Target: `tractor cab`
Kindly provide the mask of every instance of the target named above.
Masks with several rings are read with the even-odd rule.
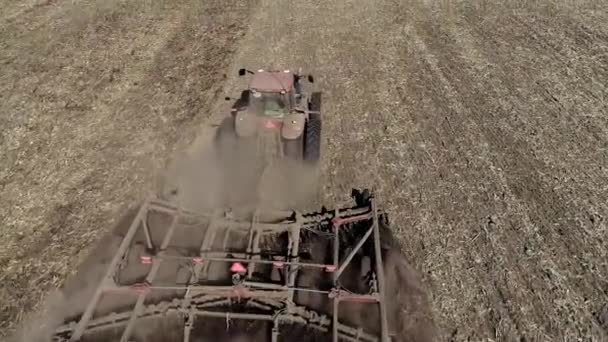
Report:
[[[283,94],[277,93],[260,92],[251,90],[250,106],[249,107],[252,112],[258,115],[266,116],[276,118],[282,117],[289,112],[288,99]]]
[[[278,149],[278,154],[296,159],[303,159],[314,164],[319,160],[321,120],[320,114],[321,104],[321,92],[306,92],[310,87],[303,84],[307,80],[310,84],[315,83],[312,76],[286,70],[262,70],[252,71],[245,69],[239,69],[239,77],[248,74],[252,76],[246,89],[242,91],[240,97],[233,103],[230,116],[223,121],[216,136],[219,145],[234,146],[229,142],[223,145],[222,141],[230,141],[232,137],[236,137],[238,141],[254,138],[258,140],[256,144],[261,146],[266,144],[266,137],[274,142],[268,144],[275,144],[277,136],[283,147],[279,149],[271,146],[268,150]],[[229,96],[225,100],[233,100]]]
[[[295,75],[289,70],[279,71],[270,71],[258,70],[253,76],[249,85],[249,108],[257,115],[279,118],[284,116],[289,113],[295,104],[296,100],[295,92],[296,79]]]

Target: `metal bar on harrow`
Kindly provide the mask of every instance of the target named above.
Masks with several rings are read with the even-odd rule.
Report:
[[[261,232],[256,229],[255,232],[252,249],[253,255],[251,256],[251,260],[252,262],[247,266],[251,268],[248,269],[248,276],[250,277],[254,274],[256,264],[255,261],[261,259],[260,254],[259,256],[260,250],[261,250],[259,246],[260,242]]]
[[[303,215],[303,225],[313,225],[325,221],[328,223],[331,219],[339,217],[342,218],[347,218],[360,215],[369,213],[369,207],[353,207],[355,208],[341,209],[337,209],[332,212],[330,212],[323,214],[309,214]]]
[[[177,208],[166,202],[158,200],[155,200],[150,202],[149,208],[151,209],[169,214],[173,214],[179,210]],[[262,223],[260,222],[262,230],[273,230],[280,229],[283,231],[288,229],[287,227],[295,222],[287,220],[285,222],[269,223]],[[239,228],[243,230],[247,230],[250,228],[251,222],[249,222],[220,218],[222,225],[226,225],[226,221],[230,223],[231,227],[235,228]],[[212,213],[204,214],[196,213],[182,209],[179,209],[182,217],[185,215],[196,217],[217,217],[217,215]],[[267,212],[273,216],[279,216],[288,217],[292,215],[294,211],[272,210]],[[224,214],[227,212],[223,211],[221,212]],[[222,215],[224,218],[226,215]],[[281,226],[285,227],[281,229]]]
[[[253,308],[262,310],[267,311],[271,311],[273,308],[273,306],[267,305],[258,299],[253,299],[255,300],[249,300],[247,303],[247,305],[252,307]],[[229,299],[226,304],[226,305],[230,305],[232,303]],[[200,308],[202,306],[196,306]]]
[[[223,299],[225,300],[220,300],[212,302],[209,302],[201,304],[196,304],[196,307],[199,308],[205,308],[220,307],[224,305],[228,305],[233,302],[229,299]]]
[[[258,211],[257,209],[253,216],[249,233],[249,238],[247,250],[246,249],[247,253],[253,253],[249,255],[249,259],[252,261],[260,258],[257,254],[260,250],[259,245],[261,232],[257,231]],[[252,276],[255,269],[255,262],[251,262],[247,264],[247,277],[249,280]]]
[[[82,316],[69,341],[74,342],[79,341],[85,330],[103,293],[109,282],[114,283],[113,276],[119,263],[120,263],[139,227],[139,224],[142,219],[147,213],[149,203],[147,201],[142,204],[138,213],[132,223],[109,266],[100,284],[94,293],[92,298]]]
[[[118,292],[122,291],[149,290],[165,291],[186,290],[190,289],[191,292],[195,292],[199,294],[234,297],[239,295],[244,297],[253,298],[280,298],[287,297],[289,290],[300,292],[309,292],[329,295],[333,292],[306,288],[293,287],[289,287],[282,285],[251,282],[242,282],[243,286],[214,286],[208,286],[204,285],[192,286],[150,286],[146,285],[134,286],[123,286],[115,287],[108,291]],[[277,291],[265,291],[260,289],[273,290]],[[241,294],[239,291],[247,291]]]
[[[324,332],[328,332],[328,322],[323,319],[317,312],[314,316],[318,319],[312,319],[312,313],[314,312],[303,307],[295,306],[293,309],[296,314],[272,315],[231,313],[224,311],[211,311],[201,310],[195,307],[184,310],[179,307],[181,305],[165,303],[165,305],[151,305],[147,307],[145,312],[138,317],[155,317],[173,312],[182,313],[188,313],[192,312],[197,315],[220,318],[226,318],[227,316],[232,319],[246,319],[270,321],[282,321],[294,323],[307,324],[312,328]],[[87,331],[91,332],[111,328],[116,328],[125,324],[133,312],[123,312],[125,313],[113,314],[108,317],[99,318],[91,320],[91,324]],[[357,342],[365,341],[372,342],[379,341],[376,336],[366,333],[360,329],[356,329],[350,326],[338,323],[337,328],[337,332],[340,338],[348,341]],[[67,331],[71,330],[71,326],[67,326],[59,330]]]
[[[199,249],[200,262],[195,262],[191,276],[189,280],[184,299],[181,307],[183,311],[188,310],[187,318],[186,318],[184,326],[184,342],[189,342],[195,316],[191,306],[192,292],[192,285],[198,282],[200,275],[202,269],[205,261],[202,258],[203,253],[209,248],[209,246],[214,241],[209,241],[209,235],[215,233],[210,231],[215,228],[213,226],[213,218],[208,225]]]
[[[339,299],[337,296],[333,298],[332,321],[332,342],[338,342],[338,335],[339,313]],[[333,266],[337,268],[339,261],[339,250],[340,246],[339,239],[339,234],[340,230],[337,224],[334,228],[334,239],[333,262]],[[338,288],[338,277],[335,272],[333,275],[333,288],[336,289]],[[336,209],[336,215],[334,219],[340,220],[339,212]]]
[[[139,295],[131,317],[123,333],[120,342],[128,342],[138,316],[143,309],[144,305],[143,306],[147,293],[142,291]],[[175,215],[170,226],[163,239],[158,253],[162,258],[162,256],[169,244],[176,228],[180,217],[180,212],[178,211]],[[146,278],[146,283],[151,285],[154,280],[162,262],[162,261],[158,259],[153,261],[152,266]]]
[[[369,214],[369,208],[351,207],[353,208],[338,209],[333,212],[329,212],[324,214],[310,214],[302,215],[302,228],[311,228],[317,225],[323,221],[329,222],[332,218],[339,217],[343,219],[347,219],[354,216]],[[288,220],[284,222],[270,223],[258,223],[262,225],[257,228],[262,231],[278,231],[276,230],[287,231],[294,222]],[[177,208],[167,202],[156,199],[150,202],[150,208],[162,212],[171,214],[177,211]],[[273,210],[268,212],[273,216],[279,216],[288,217],[292,215],[294,211],[277,210]],[[250,226],[250,222],[242,222],[225,219],[233,225],[235,224],[243,230],[247,230]],[[181,214],[196,217],[209,217],[213,215],[207,214],[196,213],[185,210],[181,210]]]
[[[142,224],[145,238],[147,247],[150,250],[152,250],[154,246],[153,245],[153,244],[149,227],[147,219],[147,215],[146,217],[142,219]]]
[[[346,292],[342,290],[340,290],[336,295],[339,300],[345,302],[355,302],[378,303],[379,301],[379,297],[375,294],[368,295],[368,294],[363,295],[361,294],[351,294]]]
[[[290,230],[294,224],[293,222],[277,223],[266,223],[260,222],[256,224],[256,230],[263,234],[270,233],[274,234]],[[220,218],[222,219],[215,219],[218,221],[218,225],[230,227],[233,230],[249,231],[250,227],[250,223],[237,221],[226,219]]]
[[[273,326],[271,332],[271,342],[278,342],[279,330],[279,324],[280,324],[278,319],[274,319],[273,322]]]
[[[300,268],[307,268],[305,267],[326,269],[330,267],[334,265],[311,263],[307,263],[284,261],[268,260],[258,259],[260,260],[255,260],[244,258],[233,258],[211,257],[204,257],[208,253],[203,253],[201,257],[203,258],[203,262],[209,261],[210,262],[239,262],[248,263],[267,264],[271,264],[276,265],[281,267],[290,265],[299,267]],[[194,258],[189,257],[170,255],[166,255],[161,258],[164,260],[191,260]],[[230,253],[234,255],[238,255],[238,253]],[[240,253],[242,255],[246,255],[246,253]],[[154,259],[158,257],[151,257]]]
[[[255,225],[257,213],[257,209],[253,215],[251,222],[249,222],[249,228],[247,233],[248,237],[248,239],[246,251],[249,255],[250,254],[252,249],[253,237],[255,229]]]
[[[336,277],[338,277],[338,279],[347,266],[348,266],[355,255],[361,248],[363,245],[368,239],[374,230],[373,226],[368,229],[368,230],[363,237],[359,240],[357,244],[354,248],[340,265],[336,273]]]
[[[332,341],[334,342],[338,342],[338,338],[339,334],[338,329],[339,323],[338,319],[339,311],[339,300],[337,297],[333,299],[332,320]]]
[[[243,281],[242,285],[247,287],[251,287],[265,289],[282,290],[286,290],[290,288],[283,285],[274,284],[270,283],[265,283],[249,281]]]
[[[300,235],[300,225],[301,217],[298,215],[296,215],[296,224],[289,233],[291,237],[292,243],[292,248],[289,257],[290,262],[289,266],[289,275],[287,284],[289,289],[288,296],[288,306],[293,302],[294,292],[294,288],[296,284],[297,275],[298,269],[299,257]]]
[[[194,314],[191,309],[190,305],[192,296],[191,290],[191,286],[192,282],[198,278],[198,274],[200,270],[200,265],[196,264],[194,267],[196,269],[192,273],[185,295],[184,300],[181,307],[183,311],[187,310],[189,311],[186,319],[184,323],[184,342],[189,342],[194,319]]]
[[[277,232],[289,230],[295,222],[290,220],[285,220],[284,222],[268,223],[258,222],[257,227],[259,231],[273,231]],[[175,213],[178,209],[170,203],[161,200],[155,199],[150,202],[150,209],[169,214]],[[309,226],[318,224],[318,221],[325,219],[330,220],[333,214],[329,213],[324,215],[315,215],[303,216],[301,224]],[[244,230],[249,230],[250,226],[250,222],[226,219],[221,218],[223,226],[228,224],[232,227]],[[366,208],[351,208],[342,210],[343,216],[353,216],[366,213],[369,210]],[[268,210],[266,211],[270,216],[289,217],[295,212],[284,210]],[[196,217],[203,217],[207,218],[216,215],[211,213],[205,214],[197,213],[182,209],[180,209],[181,216],[186,215]]]
[[[156,211],[174,216],[179,210],[180,216],[185,217],[183,216],[194,217],[208,217],[212,215],[204,213],[198,213],[181,208],[178,208],[167,202],[156,198],[149,201],[149,210]]]
[[[131,315],[131,311],[119,313],[112,313],[106,317],[91,319],[87,327],[87,331],[93,331],[96,329],[102,329],[108,327],[112,327],[122,325],[126,323]],[[157,309],[155,305],[152,306],[152,311],[140,316],[141,317],[146,317],[163,314],[170,310],[170,307],[160,308]],[[74,329],[70,325],[66,325],[57,329],[55,333],[65,333]]]
[[[382,342],[386,342],[390,341],[389,334],[388,321],[386,309],[385,286],[385,281],[381,247],[380,232],[375,200],[371,198],[371,203],[373,218],[374,242],[376,265],[376,272],[378,283],[378,287],[379,305],[381,322],[381,338]]]
[[[337,229],[341,226],[345,224],[351,223],[359,221],[372,219],[373,216],[372,213],[363,213],[365,214],[361,214],[354,216],[347,217],[345,218],[337,217],[332,220],[332,222],[334,225],[335,229]]]
[[[257,320],[270,321],[274,319],[273,315],[258,314],[242,313],[220,312],[216,311],[211,311],[195,310],[195,314],[201,316],[206,317],[210,317],[232,319]]]
[[[287,290],[250,290],[249,288],[236,286],[192,286],[190,291],[197,293],[215,295],[231,298],[239,297],[246,298],[266,298],[285,299],[287,296]],[[146,289],[153,290],[184,290],[186,286],[147,286]],[[125,287],[119,287],[115,290],[133,290],[132,287],[127,286]]]
[[[294,322],[305,322],[302,317],[291,315],[279,315],[279,316],[260,314],[237,313],[223,312],[209,311],[195,310],[195,314],[206,317],[233,319],[255,320],[279,322],[281,321]],[[351,327],[346,326],[342,324],[338,324],[336,327],[337,331],[336,330],[337,337],[339,337],[349,341],[359,341],[363,340],[372,341],[377,341],[377,337],[365,333]],[[324,332],[326,327],[312,323],[308,323],[312,326],[315,326]],[[355,337],[359,335],[359,339]]]
[[[356,342],[361,342],[362,340],[367,341],[374,342],[378,341],[378,337],[363,332],[362,333],[360,329],[356,329],[339,323],[338,326],[338,333],[342,339],[349,341]]]
[[[205,254],[209,252],[214,241],[217,233],[217,229],[219,225],[219,218],[222,214],[222,211],[216,210],[213,215],[206,230],[199,252],[200,257],[204,257]],[[208,270],[210,266],[210,262],[205,262],[203,258],[203,263],[201,268],[201,272],[199,275],[199,280],[201,276],[207,278]]]

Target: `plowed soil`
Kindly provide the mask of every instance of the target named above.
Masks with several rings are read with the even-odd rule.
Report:
[[[59,285],[110,228],[126,206],[155,188],[156,173],[177,148],[189,144],[192,156],[203,149],[225,112],[224,95],[237,96],[243,84],[236,76],[236,68],[300,67],[316,76],[316,86],[324,92],[324,133],[318,203],[345,203],[352,187],[375,187],[410,261],[422,274],[442,341],[507,341],[608,340],[608,29],[608,6],[600,2],[532,1],[527,6],[520,1],[434,2],[410,0],[289,1],[261,0],[254,2],[206,1],[204,6],[188,0],[166,2],[130,1],[68,1],[22,2],[3,0],[0,22],[2,72],[0,76],[1,186],[0,306],[0,330],[7,331],[55,285]],[[172,167],[158,187],[165,193],[186,182],[184,172]],[[182,186],[180,194],[192,198]]]
[[[157,179],[176,146],[191,141],[198,126],[209,116],[211,102],[220,90],[229,59],[245,29],[250,12],[250,4],[237,1],[126,1],[120,0],[66,1],[4,1],[0,1],[0,113],[0,227],[2,238],[0,252],[0,336],[4,335],[34,307],[39,307],[46,292],[63,283],[96,243],[124,214],[125,208],[155,190]]]

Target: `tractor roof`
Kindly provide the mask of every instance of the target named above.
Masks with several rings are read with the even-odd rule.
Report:
[[[254,74],[250,83],[250,88],[258,91],[265,92],[271,92],[290,91],[293,86],[294,80],[293,73],[289,71],[259,71]]]

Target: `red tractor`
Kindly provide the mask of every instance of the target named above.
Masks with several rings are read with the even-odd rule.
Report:
[[[275,71],[259,70],[255,72],[244,69],[239,69],[239,76],[252,75],[248,89],[241,92],[240,98],[235,101],[232,107],[231,116],[225,119],[219,129],[215,141],[220,143],[229,139],[233,141],[247,141],[251,142],[263,136],[271,136],[281,144],[276,145],[281,152],[281,156],[298,160],[303,160],[307,163],[315,164],[319,161],[321,138],[321,92],[307,93],[304,89],[304,82],[314,83],[312,75],[304,75],[287,70]]]

